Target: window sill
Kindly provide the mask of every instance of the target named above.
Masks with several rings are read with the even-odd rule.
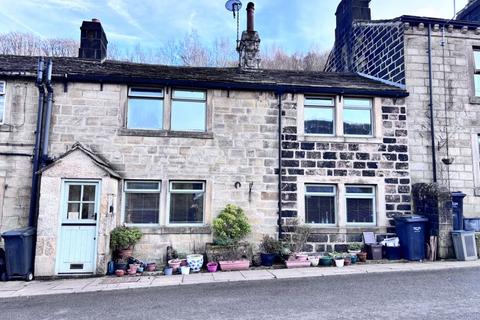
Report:
[[[10,125],[6,124],[0,124],[0,132],[12,132],[12,128],[14,128]]]
[[[311,224],[307,224],[310,228],[312,234],[330,234],[334,233],[343,234],[352,234],[366,232],[372,232],[379,233],[386,232],[387,226],[383,227],[375,226],[367,226],[363,227],[353,226],[339,227],[331,226],[333,227],[321,226],[316,226]]]
[[[185,138],[208,139],[213,139],[213,132],[199,132],[179,131],[157,130],[130,129],[122,128],[118,130],[118,136],[135,136],[158,137],[174,137]]]
[[[471,96],[469,100],[469,103],[472,104],[480,104],[480,96]]]
[[[190,226],[186,227],[180,226],[157,226],[159,227],[151,226],[152,227],[146,226],[137,226],[144,234],[177,234],[181,235],[183,234],[187,235],[194,234],[211,234],[213,229],[208,225],[204,225],[200,226]]]
[[[342,136],[344,137],[336,136],[321,136],[307,135],[299,136],[299,140],[309,142],[323,142],[346,143],[364,143],[379,144],[383,143],[383,139],[375,137],[356,137]]]

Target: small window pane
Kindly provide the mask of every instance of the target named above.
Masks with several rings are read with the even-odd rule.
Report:
[[[373,207],[373,199],[357,199],[347,198],[347,223],[373,223],[374,221],[373,216],[374,218]]]
[[[130,88],[129,96],[144,97],[160,98],[163,97],[163,91],[160,89],[137,88]]]
[[[355,109],[345,109],[343,114],[344,118],[344,133],[347,135],[372,135],[371,110]]]
[[[138,182],[134,181],[136,182],[126,182],[127,186],[127,188],[125,189],[132,190],[159,190],[159,183],[157,182]]]
[[[359,107],[366,108],[371,107],[371,99],[353,98],[344,98],[344,107]]]
[[[170,198],[170,223],[203,223],[203,214],[204,192],[198,192],[196,193],[171,193]]]
[[[82,208],[82,217],[80,218],[85,219],[94,220],[95,218],[95,204],[93,203],[83,203]]]
[[[70,220],[78,220],[80,217],[80,203],[70,203],[68,204],[67,215],[67,219]]]
[[[205,102],[183,101],[172,101],[171,120],[171,129],[181,131],[205,131],[206,127],[206,106]]]
[[[305,101],[305,106],[334,106],[334,99],[332,98],[306,98]]]
[[[5,99],[4,95],[0,95],[0,123],[3,123],[4,112],[5,106]]]
[[[5,83],[4,81],[0,81],[0,93],[1,95],[3,91],[4,94],[5,90]]]
[[[308,194],[305,198],[305,205],[306,223],[329,224],[335,224],[335,196],[308,196]]]
[[[183,182],[179,183],[177,182],[175,183],[176,182],[172,183],[172,190],[203,190],[203,183],[199,182]]]
[[[306,186],[306,192],[309,193],[334,193],[334,187],[330,186],[312,185],[308,185],[310,186]]]
[[[205,92],[203,91],[196,91],[178,90],[174,90],[173,94],[173,98],[175,99],[179,99],[198,100],[205,100]]]
[[[69,188],[69,193],[68,200],[71,201],[80,201],[81,193],[81,185],[70,185]]]
[[[347,193],[358,194],[373,194],[373,188],[371,187],[362,187],[352,186],[350,187],[346,187],[346,191]]]
[[[125,193],[125,200],[126,203],[125,208],[125,223],[144,224],[158,224],[159,220],[159,205],[160,201],[159,197],[159,193]]]
[[[128,103],[128,110],[127,127],[133,129],[148,129],[157,130],[163,128],[163,99],[149,99],[133,98],[129,98]]]
[[[309,108],[304,108],[304,130],[306,134],[334,134],[334,108]]]
[[[480,96],[480,74],[476,74],[474,75],[475,89],[475,96]]]
[[[93,185],[86,185],[84,186],[83,195],[83,201],[95,201],[96,189],[97,188]]]
[[[480,51],[474,51],[474,57],[475,69],[480,69]]]

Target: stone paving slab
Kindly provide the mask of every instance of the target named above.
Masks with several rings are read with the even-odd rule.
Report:
[[[19,281],[0,282],[0,298],[7,298],[46,295],[106,291],[167,286],[193,285],[197,284],[236,281],[248,281],[301,278],[377,273],[400,272],[416,272],[420,271],[454,269],[480,267],[480,260],[474,261],[410,262],[386,263],[373,264],[373,263],[352,265],[341,268],[329,267],[320,267],[289,269],[259,269],[239,271],[208,273],[198,273],[187,275],[157,276],[153,275],[133,277],[103,277],[53,280],[43,281],[35,280],[31,282]]]

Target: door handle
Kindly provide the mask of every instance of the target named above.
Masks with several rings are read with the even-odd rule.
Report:
[[[95,213],[94,216],[94,220],[97,220],[97,213]]]

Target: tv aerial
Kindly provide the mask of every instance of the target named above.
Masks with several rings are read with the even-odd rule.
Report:
[[[239,40],[239,17],[240,13],[239,12],[242,7],[242,4],[240,0],[228,0],[225,5],[225,8],[233,13],[233,18],[235,19],[236,17],[237,27],[237,46],[238,48]]]

